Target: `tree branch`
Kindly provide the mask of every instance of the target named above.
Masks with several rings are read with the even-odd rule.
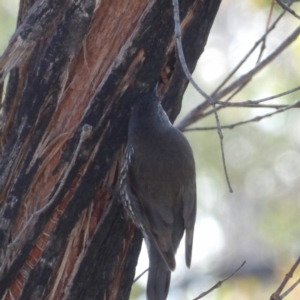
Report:
[[[211,292],[216,289],[222,286],[223,283],[228,280],[232,277],[245,265],[246,261],[244,261],[238,269],[229,276],[226,278],[216,283],[213,287],[206,291],[202,293],[197,297],[192,300],[197,300],[202,298],[204,297]]]
[[[293,10],[287,5],[285,4],[280,0],[276,0],[276,2],[280,5],[282,9],[288,12],[295,17],[300,20],[300,16]]]
[[[270,300],[280,300],[282,299],[292,290],[291,287],[288,291],[288,293],[287,292],[282,295],[283,296],[279,296],[289,280],[291,279],[295,271],[300,263],[300,257],[299,257],[290,270],[285,276],[285,277],[280,285],[276,291],[271,295]],[[296,286],[293,286],[293,290],[295,287]]]
[[[279,47],[260,63],[251,70],[245,74],[240,77],[230,85],[222,90],[218,93],[214,95],[214,98],[218,100],[222,98],[228,94],[241,86],[250,80],[255,75],[271,62],[273,60],[284,50],[293,42],[295,41],[300,34],[300,26],[295,29],[293,33],[284,40],[279,46]],[[198,106],[191,111],[187,116],[183,118],[177,126],[182,130],[191,124],[195,122],[204,116],[203,112],[208,106],[206,102],[204,102]]]
[[[296,107],[300,107],[300,101],[297,101],[293,104],[284,106],[283,108],[279,108],[277,111],[261,116],[257,116],[248,120],[239,122],[233,124],[222,126],[222,129],[232,129],[238,126],[247,124],[253,122],[258,122],[265,118],[270,117],[274,115]],[[215,130],[218,128],[214,126],[211,127],[198,127],[185,129],[184,131],[202,131]]]
[[[172,0],[174,11],[175,34],[177,46],[178,54],[182,68],[185,74],[189,81],[200,94],[208,101],[209,101],[213,109],[218,130],[218,136],[219,134],[221,152],[223,167],[227,184],[230,192],[231,194],[233,191],[231,186],[229,177],[226,164],[223,141],[223,136],[218,115],[216,109],[215,100],[204,92],[194,80],[189,70],[188,69],[183,51],[181,35],[179,8],[178,0]]]

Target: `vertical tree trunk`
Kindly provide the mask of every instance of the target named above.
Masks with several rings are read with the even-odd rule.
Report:
[[[132,105],[140,95],[149,91],[160,80],[164,95],[163,104],[170,118],[174,120],[180,110],[182,96],[187,84],[176,55],[174,35],[173,9],[171,0],[132,1],[128,0],[39,0],[21,0],[17,29],[0,61],[1,81],[9,74],[5,97],[2,101],[0,156],[0,299],[128,299],[142,240],[141,234],[127,218],[112,191],[116,183],[123,146],[126,141],[128,119]],[[180,2],[184,49],[188,65],[192,72],[203,49],[214,18],[221,0],[185,0]]]

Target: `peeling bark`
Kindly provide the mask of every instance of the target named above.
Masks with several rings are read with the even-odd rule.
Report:
[[[86,0],[41,0],[37,1],[21,0],[18,27],[0,61],[0,72],[2,80],[10,72],[6,95],[2,101],[0,152],[0,298],[6,299],[128,299],[142,238],[140,233],[125,215],[122,207],[112,193],[118,176],[119,163],[126,138],[130,108],[139,96],[149,91],[160,81],[164,108],[173,122],[180,110],[182,96],[187,84],[176,55],[174,33],[172,1]],[[188,66],[192,72],[205,45],[209,31],[221,0],[187,0],[181,2],[181,14],[184,49]]]

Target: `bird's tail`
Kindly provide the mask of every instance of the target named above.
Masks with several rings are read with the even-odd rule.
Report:
[[[149,257],[150,263],[148,276],[147,291],[147,300],[165,300],[168,294],[171,276],[171,272],[154,245],[152,244],[148,249],[149,253]]]

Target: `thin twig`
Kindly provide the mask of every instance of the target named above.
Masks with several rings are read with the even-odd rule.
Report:
[[[284,10],[278,17],[264,34],[257,40],[253,46],[245,56],[239,63],[217,88],[216,88],[212,94],[213,97],[230,79],[240,68],[250,56],[254,51],[265,39],[271,31],[275,29],[277,24],[284,15],[285,13],[285,11]]]
[[[270,55],[257,65],[251,70],[239,78],[227,87],[222,90],[216,94],[213,93],[214,99],[218,100],[222,98],[239,87],[247,82],[273,60],[284,50],[293,42],[296,40],[300,33],[300,26],[295,29],[293,33],[289,36],[280,44],[278,48],[273,51]],[[183,119],[180,122],[177,126],[182,130],[186,127],[200,119],[203,115],[203,111],[209,106],[208,102],[204,102],[195,108]]]
[[[275,1],[277,0],[273,0],[271,3],[271,5],[267,21],[266,30],[267,33],[271,20],[271,17],[274,9]],[[263,39],[260,52],[258,57],[257,62],[258,64],[261,60],[261,58],[266,47],[266,42],[267,36]],[[291,6],[294,1],[293,0],[288,4],[287,8],[287,12],[290,8],[288,7]],[[285,12],[284,10],[283,14]]]
[[[261,47],[259,55],[257,60],[256,65],[260,63],[263,52],[265,50],[266,46],[266,40],[270,32],[275,29],[275,28],[277,24],[284,15],[286,11],[283,11],[273,23],[270,27],[269,27],[274,6],[274,1],[272,1],[271,8],[268,17],[265,34],[256,42],[252,48],[241,62],[230,74],[223,82],[214,92],[213,95],[233,76],[242,65],[249,57],[260,43],[261,43]],[[242,89],[251,81],[252,77],[243,84],[238,89],[235,93],[229,97],[226,101],[230,101],[233,97],[236,94]],[[292,0],[290,4],[288,5],[290,5],[295,1],[293,0]]]
[[[296,40],[300,33],[300,25],[287,39],[282,42],[278,48],[260,63],[247,73],[242,76],[226,88],[221,91],[216,95],[215,94],[215,99],[220,99],[243,84],[251,79],[254,75],[260,71],[284,50],[288,46],[295,40]],[[203,103],[197,107],[190,112],[177,126],[182,130],[189,125],[204,116],[203,111],[207,106],[205,103]]]
[[[133,280],[133,284],[134,283],[140,279],[147,271],[148,273],[149,268],[145,270]]]
[[[197,84],[194,80],[187,66],[183,50],[182,44],[181,33],[178,0],[172,0],[174,11],[175,34],[178,53],[179,59],[184,72],[186,76],[189,81],[200,94],[208,101],[209,101],[213,109],[218,130],[218,134],[220,139],[220,143],[221,151],[223,166],[228,187],[231,194],[233,191],[231,187],[230,181],[226,165],[223,142],[223,136],[218,115],[217,113],[215,103],[217,102],[213,98],[207,95]]]
[[[289,280],[292,278],[294,272],[297,268],[300,263],[300,257],[299,257],[288,273],[285,276],[285,277],[280,285],[276,291],[271,295],[270,300],[274,300],[283,299],[279,296]]]
[[[289,294],[299,285],[300,281],[300,279],[298,279],[288,290],[281,295],[280,296],[281,299],[285,298],[288,294]]]
[[[275,99],[292,93],[297,91],[300,90],[300,86],[297,87],[289,90],[288,90],[284,92],[267,97],[256,100],[249,100],[242,102],[235,102],[235,104],[258,104],[267,101]],[[218,104],[222,104],[222,106],[224,102],[222,102],[218,101]],[[228,103],[225,105],[229,106],[233,103]]]
[[[263,104],[248,102],[250,103],[246,103],[240,102],[242,103],[236,102],[238,103],[233,103],[221,102],[220,104],[220,108],[223,107],[235,107],[252,108],[264,108],[279,109],[284,108],[288,105],[270,104]],[[300,103],[299,102],[299,106],[297,105],[294,107],[300,107]]]
[[[293,10],[287,5],[285,4],[280,0],[276,0],[276,1],[283,9],[284,10],[288,12],[298,19],[300,19],[300,16]]]
[[[233,124],[221,126],[222,129],[232,129],[238,126],[247,124],[253,122],[258,122],[265,118],[270,117],[274,115],[285,111],[295,107],[300,106],[300,101],[296,101],[294,104],[283,106],[285,107],[281,108],[274,112],[260,116],[257,116],[248,120],[239,122]],[[218,129],[217,127],[213,126],[211,127],[198,127],[185,129],[184,131],[203,131],[214,130]]]
[[[266,47],[266,41],[267,37],[266,35],[262,42],[260,52],[256,63],[258,64],[261,60],[261,58]],[[274,6],[274,0],[273,0],[271,4],[271,5],[268,16],[267,21],[266,28],[266,32],[267,32],[271,21],[271,17],[273,12]]]
[[[297,39],[300,33],[300,26],[298,26],[277,48],[267,57],[257,65],[251,70],[245,74],[235,81],[230,85],[215,95],[215,99],[220,99],[250,79],[272,61],[284,50],[293,42]]]
[[[254,105],[281,97],[295,92],[299,90],[300,90],[300,86],[297,87],[284,92],[267,97],[256,100],[248,100],[240,102],[228,102],[228,100],[224,101],[217,101],[217,104],[224,106],[237,106],[246,107],[253,104]],[[261,108],[261,105],[260,106]]]
[[[256,100],[250,100],[239,102],[228,102],[227,100],[223,101],[217,101],[217,102],[220,106],[216,107],[217,111],[224,108],[228,106],[237,107],[245,107],[260,108],[258,107],[265,108],[276,108],[274,109],[283,108],[287,106],[285,105],[271,105],[267,106],[267,105],[264,106],[260,104],[260,103],[287,95],[296,91],[300,90],[300,86],[295,88],[294,88],[276,95],[271,96],[264,98],[263,98]],[[214,110],[210,110],[206,112],[201,114],[201,117],[199,116],[198,120],[206,117],[212,114]],[[297,106],[298,105],[294,106],[297,107]],[[224,129],[224,127],[221,128]]]
[[[239,87],[235,90],[234,91],[230,96],[223,101],[222,100],[222,104],[224,102],[230,102],[234,97],[236,95],[252,80],[250,79],[244,83]],[[218,102],[220,102],[219,100]]]
[[[205,93],[198,85],[194,80],[188,69],[185,58],[182,45],[182,39],[180,23],[179,8],[178,0],[172,0],[174,9],[173,11],[174,13],[174,21],[175,25],[174,29],[175,33],[177,47],[179,59],[184,72],[186,76],[189,81],[200,94],[206,99],[210,101],[213,106],[214,102],[214,99]]]
[[[197,297],[192,300],[197,300],[201,298],[202,298],[208,294],[212,291],[222,286],[223,283],[228,280],[232,277],[245,265],[246,261],[244,261],[238,269],[229,276],[226,278],[216,283],[213,287],[206,291],[202,293]]]

